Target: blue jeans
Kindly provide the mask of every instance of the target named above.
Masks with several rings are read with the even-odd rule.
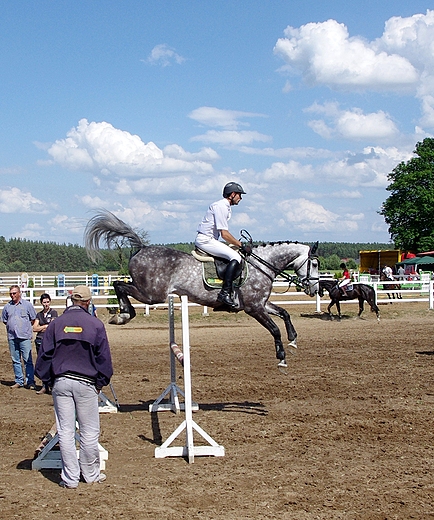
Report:
[[[32,358],[32,344],[30,339],[25,339],[15,338],[13,339],[8,339],[9,346],[15,378],[15,382],[21,386],[25,384],[30,385],[35,385],[34,372],[34,368]],[[24,377],[22,367],[21,358],[25,367],[25,375],[26,379],[24,382]]]
[[[94,385],[84,381],[80,381],[59,376],[55,381],[52,391],[62,464],[61,479],[70,487],[77,487],[80,479],[80,472],[86,482],[90,483],[100,480],[100,460],[98,443],[100,430],[98,399],[98,394]],[[76,431],[76,421],[78,422],[80,443],[79,461],[77,455],[75,437]]]

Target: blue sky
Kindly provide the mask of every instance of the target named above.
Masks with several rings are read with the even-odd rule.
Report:
[[[193,242],[196,228],[210,203],[220,198],[224,183],[234,180],[241,183],[247,193],[234,211],[229,230],[236,236],[245,228],[257,240],[389,242],[387,227],[378,212],[387,195],[387,176],[398,163],[411,159],[415,144],[434,133],[434,12],[427,1],[293,1],[289,0],[185,1],[23,1],[3,2],[0,19],[0,118],[0,236],[82,244],[84,226],[98,208],[108,209],[136,228],[146,230],[152,243]]]

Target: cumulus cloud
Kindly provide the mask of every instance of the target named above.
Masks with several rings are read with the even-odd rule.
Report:
[[[288,26],[284,32],[284,37],[278,40],[274,49],[275,54],[283,59],[285,63],[281,70],[290,74],[301,75],[306,83],[312,85],[325,85],[333,89],[352,91],[384,91],[414,94],[420,100],[422,116],[419,124],[429,128],[434,127],[434,10],[427,10],[426,14],[418,14],[408,17],[393,17],[386,21],[383,33],[380,37],[372,41],[367,41],[359,36],[350,36],[347,27],[334,20],[318,23],[309,23],[298,28]]]
[[[30,194],[30,192],[24,191],[16,187],[8,187],[4,189],[0,189],[0,213],[48,213],[47,204]]]
[[[85,219],[81,218],[68,216],[63,214],[57,214],[47,221],[50,226],[51,231],[55,234],[59,234],[60,236],[64,236],[66,231],[69,233],[78,234],[82,234],[86,223]]]
[[[334,20],[318,23],[309,23],[298,28],[288,26],[283,33],[285,37],[278,40],[274,49],[275,54],[282,58],[287,64],[285,69],[291,72],[300,72],[307,83],[313,85],[324,84],[334,88],[355,89],[369,88],[378,90],[412,88],[416,86],[419,76],[417,70],[406,57],[396,53],[389,53],[384,50],[376,49],[376,46],[359,37],[350,37],[346,26]]]
[[[304,232],[317,231],[317,232],[334,231],[338,225],[342,231],[355,231],[358,229],[357,218],[351,215],[347,215],[347,221],[339,215],[325,208],[321,205],[303,198],[299,199],[290,199],[282,201],[278,203],[278,210],[283,214],[283,219],[292,229]]]
[[[166,175],[178,172],[212,173],[212,167],[209,162],[216,160],[218,156],[209,149],[205,149],[197,154],[190,154],[183,151],[181,147],[166,147],[166,154],[152,142],[145,143],[137,136],[116,128],[106,122],[92,122],[82,119],[76,128],[72,128],[65,139],[58,140],[47,150],[53,162],[67,169],[97,172],[107,175],[115,174],[121,177]]]
[[[208,193],[221,192],[221,188],[230,180],[222,174],[205,177],[198,182],[196,177],[188,175],[175,176],[163,179],[155,178],[127,179],[121,179],[113,184],[114,188],[114,192],[120,195],[129,195],[137,193],[151,194],[157,196],[164,196],[166,199],[170,197],[175,197],[180,194],[185,195]]]
[[[97,196],[93,197],[89,195],[84,195],[86,196],[78,196],[78,198],[83,205],[87,207],[92,209],[101,208],[105,207],[109,205],[107,201],[102,199],[101,198]]]
[[[29,223],[24,225],[21,231],[15,234],[15,236],[24,239],[34,240],[38,240],[43,234],[44,228],[40,224],[34,223]]]
[[[314,172],[311,165],[304,165],[292,160],[287,163],[279,162],[274,163],[263,172],[262,178],[267,182],[273,181],[302,180],[307,180],[313,178]]]
[[[362,110],[358,108],[354,108],[350,110],[342,110],[337,103],[328,103],[322,104],[315,103],[305,111],[326,115],[327,121],[323,119],[317,120],[311,120],[308,124],[312,129],[315,132],[325,139],[336,138],[354,140],[352,141],[372,139],[373,140],[389,139],[397,136],[399,132],[397,127],[388,114],[381,110],[374,113],[364,114]]]
[[[169,66],[175,63],[178,64],[182,64],[185,60],[185,58],[178,54],[175,49],[166,44],[158,44],[153,48],[146,61],[153,65],[159,65],[163,67]]]

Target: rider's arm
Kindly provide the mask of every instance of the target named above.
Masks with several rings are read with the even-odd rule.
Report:
[[[241,242],[234,237],[233,236],[228,230],[222,229],[220,232],[221,237],[227,242],[236,246],[241,247]]]

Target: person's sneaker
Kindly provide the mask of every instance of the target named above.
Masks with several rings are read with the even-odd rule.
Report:
[[[99,479],[95,482],[100,483],[101,483],[105,482],[107,478],[105,474],[104,473],[100,473]]]
[[[72,486],[74,485],[69,485],[65,482],[62,479],[59,483],[59,486],[66,489],[74,489],[78,487],[78,485]]]
[[[9,388],[14,389],[22,388],[24,386],[17,383],[16,383],[14,384]]]
[[[37,396],[38,395],[42,395],[46,393],[46,388],[44,387],[43,386],[40,390],[36,391]]]
[[[26,389],[32,390],[36,390],[36,386],[33,384],[29,385],[26,385]]]

